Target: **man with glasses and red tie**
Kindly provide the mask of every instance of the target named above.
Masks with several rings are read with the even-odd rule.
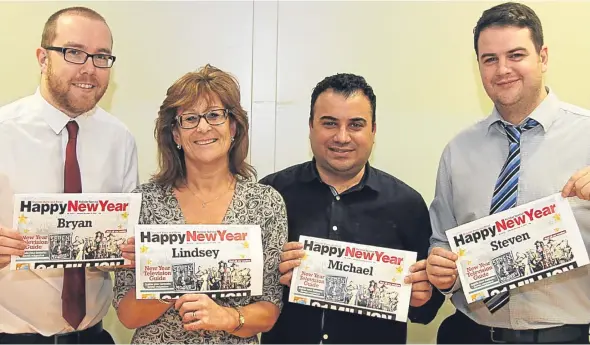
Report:
[[[20,234],[10,227],[12,223],[12,198],[15,193],[108,193],[131,192],[138,184],[137,152],[135,139],[123,123],[96,105],[107,89],[115,57],[112,53],[113,42],[111,32],[104,18],[93,10],[81,6],[61,10],[50,16],[45,25],[40,48],[35,52],[41,71],[41,83],[36,93],[0,108],[0,292],[0,344],[29,343],[114,343],[109,333],[102,328],[102,321],[112,301],[112,286],[109,274],[100,270],[79,268],[23,271],[10,271],[9,266],[11,255],[23,255],[25,244]]]

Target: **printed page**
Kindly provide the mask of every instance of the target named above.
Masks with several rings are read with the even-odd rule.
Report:
[[[248,297],[262,294],[263,278],[263,249],[261,239],[261,228],[257,225],[137,225],[135,237],[136,253],[136,299],[175,299],[186,293],[200,293],[209,295],[212,299],[228,297]]]
[[[462,287],[468,302],[472,303],[493,295],[563,273],[588,264],[588,255],[577,224],[568,201],[559,194],[555,194],[496,214],[494,214],[446,231],[452,251],[458,254],[457,264]]]
[[[123,257],[118,245],[124,244],[134,233],[133,227],[138,221],[142,195],[138,193],[91,193],[69,194],[59,193],[55,194],[15,194],[14,199],[14,213],[13,228],[19,231],[27,244],[24,257],[12,256],[10,270],[17,270],[107,266],[123,265],[126,261]]]
[[[299,241],[304,244],[305,255],[300,266],[294,269],[289,296],[289,302],[297,303],[317,307],[398,321],[406,322],[411,298],[411,284],[404,284],[404,277],[409,274],[409,267],[416,262],[417,252],[405,251],[304,236],[300,236]]]

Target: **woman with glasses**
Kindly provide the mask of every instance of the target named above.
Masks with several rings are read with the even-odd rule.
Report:
[[[136,300],[134,269],[116,269],[115,294],[114,304],[121,322],[128,328],[137,328],[131,343],[258,343],[257,334],[271,329],[278,317],[282,303],[282,289],[279,283],[279,257],[287,236],[287,219],[283,199],[276,190],[255,182],[255,170],[245,161],[249,146],[247,114],[240,104],[240,93],[238,83],[232,76],[208,64],[196,72],[187,73],[170,87],[158,115],[155,131],[159,158],[159,169],[150,182],[140,186],[136,191],[143,194],[140,224],[257,224],[261,226],[264,256],[263,294],[259,296],[222,299],[213,300],[204,294],[186,294],[177,300]]]

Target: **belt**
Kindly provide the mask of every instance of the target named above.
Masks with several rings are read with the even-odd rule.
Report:
[[[31,344],[35,343],[54,344],[83,344],[88,343],[87,339],[102,333],[103,329],[102,321],[93,326],[84,330],[67,333],[52,335],[54,336],[45,336],[35,333],[20,333],[16,334],[0,333],[0,344]]]
[[[522,330],[516,330],[500,328],[490,328],[490,335],[492,342],[497,343],[558,343],[571,342],[581,338],[584,336],[588,337],[589,326],[586,324],[581,325],[566,325],[542,329]]]

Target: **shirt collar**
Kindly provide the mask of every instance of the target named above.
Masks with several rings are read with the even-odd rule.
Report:
[[[536,120],[541,125],[546,133],[555,121],[556,121],[559,114],[560,101],[553,91],[548,87],[546,87],[547,95],[545,98],[529,116],[523,120],[522,124],[529,118]],[[498,111],[496,107],[494,107],[491,115],[485,120],[488,130],[493,127],[497,123],[501,123],[510,124],[504,120]]]
[[[60,133],[69,121],[73,120],[72,118],[60,110],[56,108],[52,105],[41,95],[40,88],[38,87],[33,97],[39,107],[41,115],[43,118],[56,134]],[[87,112],[76,117],[76,121],[80,126],[82,121],[80,120],[92,115],[96,111],[97,107],[95,106],[94,108]]]
[[[365,170],[360,182],[355,186],[352,187],[348,190],[352,191],[361,190],[365,186],[377,191],[379,190],[378,185],[378,177],[372,166],[367,162],[365,166]],[[303,168],[299,178],[301,182],[306,183],[317,181],[323,183],[317,170],[316,162],[315,157]]]

